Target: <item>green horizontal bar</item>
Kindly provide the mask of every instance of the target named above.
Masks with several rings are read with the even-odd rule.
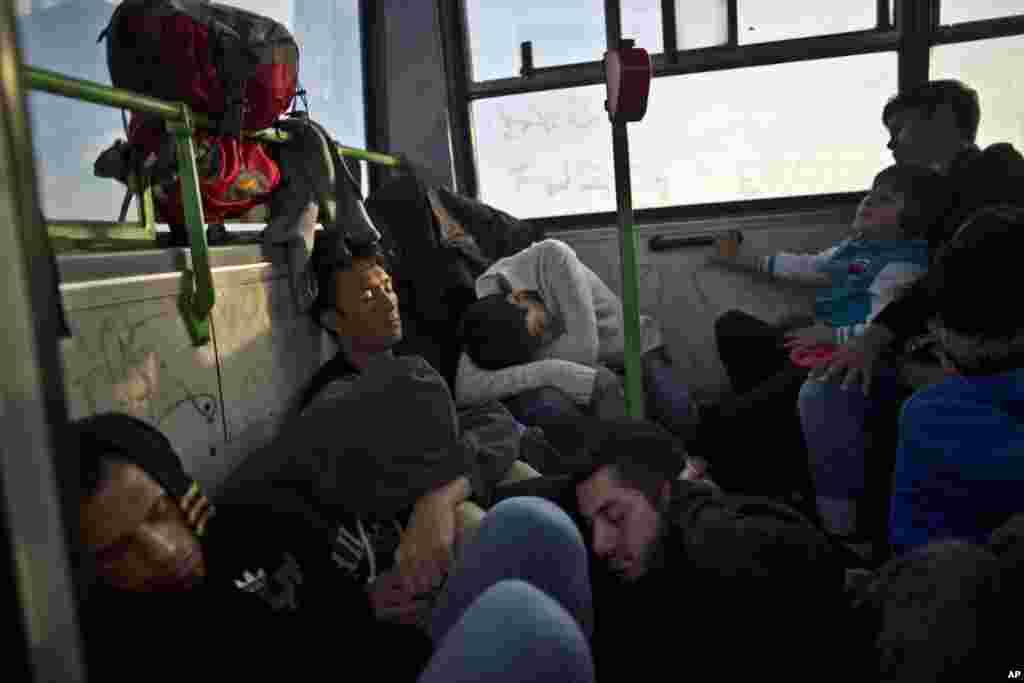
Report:
[[[119,239],[115,240],[98,238],[82,239],[73,239],[51,236],[51,243],[55,251],[59,253],[76,252],[116,252],[142,250],[152,250],[156,247],[152,239],[141,240],[131,239]]]
[[[152,243],[154,236],[142,223],[123,223],[99,221],[83,221],[47,221],[47,231],[50,236],[69,239],[95,239],[99,238],[116,239],[147,239]]]
[[[25,65],[24,74],[30,89],[105,106],[157,115],[169,121],[181,122],[182,118],[180,105],[91,81],[69,77],[56,72]],[[400,163],[396,157],[380,153],[338,145],[340,155],[396,168]],[[287,142],[288,134],[282,131],[268,129],[261,131],[245,132],[246,136],[269,142]],[[203,128],[210,129],[216,127],[210,118],[200,113],[192,112],[192,124]]]
[[[341,155],[385,166],[398,167],[402,163],[395,157],[381,153],[368,151],[356,148],[347,147],[342,145],[336,145]]]
[[[29,66],[24,66],[25,76],[30,89],[43,91],[56,95],[120,109],[126,109],[156,115],[168,120],[181,121],[181,114],[177,105],[126,90],[115,88],[91,81],[68,77],[56,72]],[[193,119],[210,127],[209,119],[202,121],[200,115],[196,114]]]
[[[400,160],[396,157],[382,153],[369,151],[337,144],[338,151],[342,156],[349,157],[385,166],[397,167],[401,165]],[[253,132],[247,135],[264,142],[273,143],[287,142],[290,138],[289,132],[272,129]]]

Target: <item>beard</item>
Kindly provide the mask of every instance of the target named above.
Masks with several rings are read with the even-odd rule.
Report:
[[[651,573],[656,572],[665,567],[666,547],[666,542],[670,527],[668,519],[668,502],[666,501],[658,505],[658,517],[654,536],[642,550],[637,558],[636,563],[641,573],[631,577],[620,571],[612,571],[619,580],[625,583],[634,583],[643,579]]]

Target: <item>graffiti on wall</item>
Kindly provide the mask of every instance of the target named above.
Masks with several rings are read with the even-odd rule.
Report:
[[[81,392],[88,414],[97,413],[112,401],[115,409],[146,420],[158,426],[181,409],[191,411],[211,425],[216,421],[219,412],[217,396],[211,393],[193,390],[189,383],[173,372],[154,342],[159,337],[151,323],[173,315],[159,312],[128,323],[115,316],[104,317],[95,334],[76,331],[75,344],[79,351],[68,361],[69,386]]]

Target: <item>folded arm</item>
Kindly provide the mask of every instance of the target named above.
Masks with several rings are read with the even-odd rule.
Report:
[[[495,371],[484,370],[472,362],[468,355],[461,354],[456,381],[457,404],[461,406],[475,405],[490,400],[498,400],[517,395],[523,392],[547,386],[557,388],[572,398],[578,405],[586,405],[590,403],[597,371],[593,368],[570,361],[549,358]]]

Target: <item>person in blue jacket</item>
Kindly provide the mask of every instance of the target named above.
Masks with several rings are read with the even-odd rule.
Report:
[[[1015,513],[1024,509],[1024,312],[1014,299],[1006,297],[1005,285],[1016,267],[1024,237],[1024,210],[1000,205],[979,211],[963,225],[940,255],[925,282],[937,313],[929,325],[938,340],[943,365],[950,374],[946,380],[916,392],[902,407],[890,519],[890,540],[895,553],[948,537],[980,542]]]

